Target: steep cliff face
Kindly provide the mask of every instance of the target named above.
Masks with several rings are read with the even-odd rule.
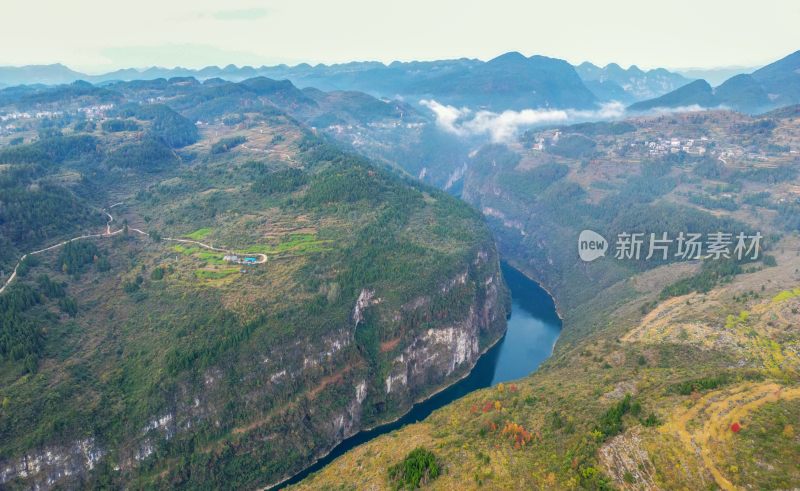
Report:
[[[75,442],[72,446],[58,447],[48,447],[27,454],[22,458],[15,461],[0,464],[0,484],[7,485],[14,481],[20,481],[29,479],[33,488],[48,488],[65,479],[75,475],[80,475],[93,469],[96,464],[103,456],[103,451],[98,448],[92,439]]]
[[[453,290],[465,288],[469,281],[475,284],[474,300],[469,306],[466,315],[461,319],[415,333],[402,351],[389,362],[390,369],[385,379],[385,392],[392,399],[408,402],[415,399],[446,382],[468,373],[484,350],[500,338],[504,333],[506,316],[510,311],[507,294],[498,266],[496,253],[492,250],[490,260],[489,252],[480,250],[470,268],[452,278],[441,287],[440,292],[444,297]],[[430,302],[430,298],[420,298],[405,309],[412,313]]]
[[[351,338],[340,340],[342,345],[354,344],[356,350],[364,350],[359,330],[382,330],[381,323],[400,327],[400,336],[379,343],[377,361],[360,366],[358,361],[327,379],[340,379],[343,400],[328,410],[309,406],[303,417],[304,428],[313,428],[308,437],[322,441],[314,455],[322,455],[341,441],[359,431],[391,420],[405,413],[416,402],[438,391],[469,373],[482,353],[504,335],[507,317],[510,312],[510,297],[500,271],[498,255],[493,243],[487,242],[475,250],[470,260],[463,263],[461,272],[439,281],[432,293],[418,296],[398,307],[389,306],[379,291],[363,288],[353,308]],[[342,359],[353,360],[344,349]],[[306,458],[305,463],[310,464],[314,458]]]
[[[174,402],[167,410],[154,413],[132,439],[116,443],[91,438],[33,448],[20,457],[0,461],[0,485],[44,489],[90,481],[99,465],[126,479],[137,477],[148,481],[153,458],[196,439],[196,434],[212,434],[226,428],[231,439],[212,439],[208,445],[208,465],[220,465],[219,451],[229,451],[228,461],[241,460],[246,468],[251,462],[267,463],[262,484],[275,483],[299,471],[346,438],[367,427],[394,419],[409,409],[412,404],[468,374],[481,354],[504,334],[510,298],[500,272],[498,254],[490,241],[473,250],[454,275],[440,279],[430,291],[398,305],[384,299],[381,291],[364,287],[352,307],[349,322],[320,336],[289,339],[254,358],[239,382],[237,398],[247,407],[267,403],[262,416],[232,427],[229,423],[231,394],[223,367],[208,368],[198,383],[182,382],[169,397]],[[390,331],[398,334],[394,339],[379,342],[371,360],[363,332]],[[179,472],[171,463],[165,469],[168,475]],[[161,476],[152,478],[154,485],[164,485]],[[290,462],[279,457],[287,452],[293,456]]]

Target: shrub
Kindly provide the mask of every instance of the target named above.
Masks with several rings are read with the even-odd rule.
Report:
[[[132,104],[122,108],[119,112],[121,116],[132,117],[151,122],[148,131],[149,136],[162,142],[171,148],[182,148],[199,140],[199,133],[193,122],[179,114],[166,105],[160,104],[137,105]]]
[[[262,172],[253,180],[252,188],[254,192],[262,194],[283,193],[293,191],[307,182],[307,176],[302,170],[291,168],[280,170],[273,172]]]
[[[98,248],[94,243],[87,241],[72,241],[64,245],[58,258],[57,266],[62,272],[73,275],[78,274],[84,270],[86,266],[94,262],[101,254]]]
[[[708,179],[719,179],[723,174],[725,170],[723,164],[713,157],[707,157],[695,165],[693,171],[695,175]]]
[[[127,119],[110,119],[103,122],[101,126],[103,131],[108,132],[136,131],[140,128],[137,122],[133,120]]]
[[[177,165],[180,161],[174,152],[160,140],[150,137],[146,137],[139,141],[126,144],[110,152],[105,162],[109,168],[133,168],[148,171],[157,171],[162,169],[171,165]]]
[[[564,421],[562,417],[558,411],[554,411],[548,415],[548,418],[551,428],[555,430],[562,428],[564,425]]]
[[[437,478],[441,473],[441,467],[436,457],[431,451],[418,447],[410,452],[403,461],[389,468],[388,472],[390,480],[394,489],[415,489]]]
[[[553,162],[549,162],[538,166],[531,170],[523,172],[509,171],[500,174],[500,183],[508,190],[520,196],[533,198],[540,194],[552,184],[566,176],[569,171],[569,167],[563,164]]]
[[[689,395],[693,392],[697,391],[699,392],[711,390],[721,387],[740,380],[760,380],[764,377],[756,372],[747,372],[736,377],[728,373],[724,373],[713,376],[709,376],[681,382],[674,384],[668,388],[668,392],[676,393],[680,395]]]
[[[739,263],[732,259],[727,260],[713,261],[704,261],[700,271],[695,275],[691,277],[682,279],[664,288],[660,294],[661,299],[666,299],[672,297],[685,295],[694,292],[699,292],[704,293],[709,291],[719,283],[736,275],[742,273],[743,269]]]
[[[641,420],[642,424],[646,427],[652,427],[657,426],[661,424],[661,422],[655,413],[651,413],[645,418]]]
[[[607,410],[606,413],[602,416],[597,428],[605,437],[611,437],[621,432],[623,428],[623,416],[631,411],[632,403],[632,399],[630,394],[626,394],[624,398]]]
[[[139,284],[135,282],[127,281],[123,283],[123,291],[124,291],[129,294],[133,294],[139,290]]]
[[[67,314],[71,317],[77,316],[78,308],[77,304],[74,298],[70,297],[64,297],[59,302],[59,307],[63,312]]]
[[[210,150],[212,154],[219,154],[224,153],[246,142],[246,137],[242,136],[236,136],[232,137],[224,138],[213,144]]]
[[[40,291],[49,298],[61,298],[65,296],[65,284],[54,282],[47,274],[41,274],[37,279]]]
[[[548,152],[561,156],[569,158],[578,158],[591,156],[594,152],[597,145],[595,141],[587,137],[580,134],[569,134],[561,137],[556,144],[548,147]]]

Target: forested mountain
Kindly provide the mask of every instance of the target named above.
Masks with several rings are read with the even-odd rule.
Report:
[[[677,108],[694,106],[705,107],[714,107],[718,105],[714,93],[713,88],[704,80],[696,80],[662,96],[653,99],[632,104],[629,108],[632,111],[645,111],[660,108]]]
[[[341,440],[366,427],[396,418],[418,400],[459,379],[472,368],[480,354],[503,335],[509,304],[496,249],[480,214],[450,195],[418,183],[342,147],[299,120],[372,122],[401,117],[405,110],[363,94],[302,91],[290,83],[255,77],[240,83],[178,79],[116,83],[102,89],[81,83],[49,88],[35,87],[2,90],[2,114],[14,114],[13,127],[0,133],[0,326],[0,488],[253,488],[273,484],[303,469]]]
[[[716,88],[712,88],[707,82],[698,80],[660,97],[630,105],[632,111],[645,111],[657,108],[672,108],[696,105],[708,108],[721,106],[749,113],[757,113],[784,106],[800,103],[800,50],[749,74],[740,74],[730,78]]]
[[[602,100],[615,100],[628,103],[656,97],[672,91],[688,83],[689,79],[677,73],[670,72],[663,68],[653,69],[645,71],[634,65],[625,70],[614,62],[601,68],[587,61],[575,67],[581,78],[594,93]]]
[[[17,67],[0,67],[0,85],[6,85],[10,86],[26,84],[35,84],[54,85],[70,83],[82,79],[87,79],[86,75],[72,70],[61,64],[54,64],[50,65],[32,65]]]
[[[771,103],[777,107],[800,103],[800,51],[797,51],[777,61],[755,71],[751,75],[769,96]]]
[[[119,94],[111,90],[93,85],[84,81],[76,81],[68,84],[49,86],[18,86],[0,89],[0,107],[13,107],[19,110],[28,110],[34,108],[47,109],[48,104],[62,107],[68,103],[91,103],[100,104],[115,103],[121,100]]]

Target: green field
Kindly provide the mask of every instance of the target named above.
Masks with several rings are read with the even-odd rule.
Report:
[[[229,269],[215,270],[214,271],[208,270],[195,270],[194,275],[199,279],[210,280],[223,279],[228,277],[239,272],[239,268],[227,268]]]
[[[298,234],[290,234],[274,245],[253,245],[245,248],[245,252],[250,253],[260,253],[270,255],[286,254],[297,255],[302,255],[333,250],[332,245],[334,241],[330,240],[318,240],[315,234],[304,233]]]
[[[206,227],[198,229],[191,233],[184,235],[187,237],[194,240],[198,240],[198,241],[203,239],[210,234],[214,229]]]

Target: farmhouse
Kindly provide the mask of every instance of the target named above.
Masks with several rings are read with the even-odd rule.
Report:
[[[223,260],[230,263],[251,265],[253,264],[257,264],[258,258],[254,256],[241,256],[233,254],[229,255],[224,255]]]

